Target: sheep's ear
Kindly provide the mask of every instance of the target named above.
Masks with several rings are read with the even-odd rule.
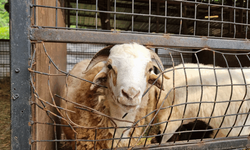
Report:
[[[164,90],[164,85],[162,81],[162,79],[160,76],[158,79],[158,76],[154,74],[150,74],[148,79],[148,83],[151,84],[155,83],[153,84],[160,89]]]
[[[95,83],[97,84],[92,84],[90,87],[90,90],[94,90],[98,88],[99,86],[97,85],[104,85],[106,83],[107,77],[106,69],[104,67],[95,77],[93,80],[94,83]]]

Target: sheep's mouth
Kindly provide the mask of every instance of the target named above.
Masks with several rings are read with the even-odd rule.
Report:
[[[124,104],[119,102],[119,100],[116,101],[123,107],[127,109],[136,109],[138,105],[130,105]]]
[[[120,104],[127,109],[134,109],[138,106],[136,105],[128,105]]]

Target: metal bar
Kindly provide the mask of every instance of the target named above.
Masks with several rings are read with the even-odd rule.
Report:
[[[34,25],[36,25],[36,7],[34,7]],[[36,5],[36,0],[34,0],[34,5]]]
[[[11,105],[11,150],[30,150],[31,146],[29,141],[31,137],[31,127],[29,126],[30,122],[31,113],[30,98],[30,74],[27,68],[29,67],[29,63],[31,48],[29,37],[29,28],[31,23],[30,18],[30,9],[31,0],[25,0],[21,1],[19,0],[11,0],[10,3],[10,29],[11,27],[10,34],[11,38],[10,42],[11,48]]]
[[[222,50],[249,50],[250,44],[247,40],[239,40],[221,39],[219,40],[215,38],[197,37],[182,37],[172,36],[168,34],[158,35],[137,34],[117,33],[104,32],[90,31],[81,31],[67,30],[45,29],[31,29],[31,40],[36,41],[59,42],[87,43],[101,43],[105,44],[124,43],[136,42],[145,45],[182,48],[208,48]]]
[[[77,142],[83,142],[81,141],[88,142],[92,142],[97,141],[95,142],[104,141],[120,140],[120,138],[110,138],[104,139],[90,140],[86,139],[82,138],[84,139],[72,139],[49,140],[33,140],[31,141],[32,143],[37,142],[37,143],[48,142],[61,142],[59,141],[68,142],[75,142],[77,140]],[[211,139],[211,138],[204,140],[205,143],[210,142],[216,142],[224,140],[228,141],[234,139],[244,139],[248,138],[245,136],[241,136],[243,137],[231,137],[225,138]],[[184,143],[188,145],[195,144],[196,144],[196,147],[199,143],[201,148],[203,145],[199,142],[201,141],[193,140],[187,143],[186,142]],[[164,143],[160,146],[157,146],[163,148],[165,146],[173,146],[173,144],[171,143]],[[181,143],[178,143],[176,142],[175,146],[179,146],[184,144],[183,140]],[[173,132],[176,133],[189,133],[193,131],[184,131],[182,132]],[[154,148],[155,148],[155,145],[147,145],[147,147]],[[129,139],[129,137],[124,137],[121,139]],[[146,136],[149,137],[154,137],[157,135],[152,135],[150,136]],[[203,132],[206,130],[198,130],[197,131]],[[137,139],[140,137],[132,137]],[[248,145],[244,147],[249,147]],[[224,148],[227,149],[227,147]],[[141,144],[140,147],[142,146]],[[173,134],[172,132],[171,134]],[[233,146],[232,148],[234,148]]]
[[[150,33],[151,19],[151,17],[149,16],[149,22],[148,29],[148,33]],[[151,0],[149,0],[149,14],[150,16],[151,14]]]
[[[210,34],[210,6],[209,4],[208,7],[208,31],[207,35],[209,38]],[[210,5],[210,0],[208,0],[208,2]]]
[[[247,138],[237,138],[239,139],[234,139],[219,141],[221,140],[210,142],[202,141],[202,142],[191,144],[188,143],[182,144],[177,145],[176,143],[174,144],[171,143],[163,144],[161,146],[155,145],[157,146],[151,146],[150,149],[155,150],[181,150],[179,149],[188,150],[186,149],[199,150],[216,149],[231,149],[236,148],[249,147],[249,145],[248,145],[250,142]],[[139,145],[138,147],[133,148],[135,149],[140,149]],[[122,150],[125,148],[121,148],[118,150]],[[146,146],[149,147],[149,146],[150,145]]]
[[[197,54],[198,53],[194,53],[197,63],[198,70],[200,82],[201,93],[200,97],[200,101],[198,110],[196,118],[197,117],[198,117],[200,113],[202,98],[203,100],[203,93],[204,95],[203,88],[204,90],[203,85],[201,72],[200,69],[201,71],[200,66],[199,60]],[[192,128],[193,131],[195,127],[197,122],[197,119],[196,119],[194,124]],[[190,140],[192,133],[193,132],[191,132],[188,138],[188,142]]]
[[[97,11],[95,14],[95,28],[97,31],[98,25],[98,18]],[[98,0],[96,0],[96,11],[98,10]]]
[[[234,20],[234,22],[235,24],[236,20],[236,8],[235,10],[236,4],[236,0],[234,0],[234,16],[233,14]],[[234,24],[234,37],[233,35],[234,39],[236,36],[236,25]]]
[[[215,60],[216,60],[215,57],[215,53],[213,50],[213,64],[214,74],[216,86],[216,91],[215,95],[214,102],[210,117],[207,123],[206,129],[208,129],[209,126],[214,112],[217,99],[218,93],[218,79],[216,74],[216,70],[215,65],[216,67]],[[201,139],[202,141],[206,133],[205,131]]]
[[[78,0],[76,0],[76,28],[78,28]]]
[[[241,69],[242,76],[243,78],[244,84],[247,84],[245,75],[243,70],[242,67],[241,63],[238,57],[237,56],[236,54],[235,57],[237,60]],[[245,85],[245,93],[243,99],[242,97],[242,101],[239,106],[237,113],[239,113],[242,106],[245,100],[247,95],[247,90],[248,92],[247,87],[247,85]],[[234,123],[232,126],[232,128],[231,128],[226,136],[227,138],[229,136],[231,132],[235,125],[238,118],[238,115],[236,115]]]
[[[156,21],[156,33],[159,33],[159,18],[157,16]],[[160,5],[160,4],[161,3],[157,2],[157,15],[161,14],[160,13],[159,11]]]
[[[182,19],[180,20],[179,33],[180,36],[182,28],[183,20]],[[180,18],[183,18],[182,17],[182,2],[180,4]]]
[[[238,135],[239,137],[241,133],[245,125],[246,125],[247,119],[249,117],[249,113],[246,117],[246,118],[243,124],[244,125],[241,129]],[[246,55],[249,61],[250,61],[250,57],[247,55]],[[250,112],[250,109],[247,111]]]
[[[165,1],[165,18],[164,29],[164,33],[167,33],[167,17],[166,19],[167,13],[167,1]]]
[[[247,4],[246,9],[247,7],[246,16],[246,24],[248,24],[248,9],[249,5],[248,7],[249,3],[249,0],[247,0],[247,2],[246,6]],[[248,27],[249,26],[246,26],[245,37],[245,39],[247,39]]]
[[[198,5],[196,3],[195,5],[195,9],[194,18],[197,19],[197,9]],[[198,22],[194,21],[194,29],[193,33],[194,32],[193,34],[195,37],[196,33],[196,27],[197,23]],[[196,2],[197,0],[194,1]]]
[[[233,88],[235,88],[233,85],[232,76],[230,70],[230,66],[229,68],[228,62],[224,54],[222,54],[223,57],[225,61],[227,67],[230,80],[231,86],[231,90],[229,98],[229,101],[226,109],[224,113],[224,115],[221,122],[219,126],[219,128],[221,128],[225,119],[225,115],[226,115],[231,103],[233,92]],[[215,139],[219,131],[218,129],[214,136]]]
[[[58,7],[57,9],[58,5],[58,0],[56,0],[56,12],[55,16],[56,14],[55,23],[56,28],[58,25]]]
[[[223,22],[223,12],[224,0],[222,0],[221,14],[221,21]],[[221,27],[221,37],[223,37],[223,25],[224,25],[222,22]]]
[[[131,30],[133,33],[134,29],[134,15],[132,15],[132,21],[131,25],[132,23],[132,29]],[[134,0],[132,0],[132,14],[134,14]]]
[[[183,55],[181,52],[180,54],[182,62],[183,68],[185,79],[186,86],[187,84],[188,86],[187,75],[185,66],[185,62],[183,56]],[[186,113],[187,103],[186,105],[185,103],[183,114],[182,113],[182,118],[184,118]],[[187,85],[186,88],[186,102],[185,100],[186,104],[188,101],[188,87]],[[182,128],[184,120],[182,120],[181,123],[180,128]],[[174,142],[176,142],[176,138],[175,137]]]
[[[172,61],[173,69],[173,88],[171,89],[175,95],[175,70],[176,72],[175,67],[175,65],[173,57],[170,51],[169,54]],[[161,132],[164,133],[165,133],[166,129],[167,129],[168,123],[171,117],[173,111],[173,107],[171,107],[170,110],[169,115],[167,121],[163,124],[165,124],[165,127],[163,131]],[[164,102],[166,99],[166,97],[162,103],[161,101],[161,105],[158,109],[158,113],[159,111],[162,107],[164,103]],[[175,101],[175,97],[173,97],[172,100],[172,105],[170,106],[173,106]],[[161,142],[163,142],[162,140],[159,144],[161,145]],[[161,137],[163,138],[163,134]],[[170,90],[168,93],[169,95]]]
[[[71,24],[70,21],[70,10],[65,10],[67,13],[67,21],[68,25],[67,26],[69,30]],[[67,7],[70,7],[70,3],[71,2],[67,1]]]
[[[116,14],[114,14],[114,25],[113,26],[115,32],[116,30]],[[116,12],[116,0],[114,0],[114,12]]]

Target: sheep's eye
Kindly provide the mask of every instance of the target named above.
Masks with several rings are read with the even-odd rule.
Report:
[[[112,67],[110,63],[107,67],[110,69],[112,69]]]
[[[150,72],[154,69],[152,68],[150,68],[149,71]]]

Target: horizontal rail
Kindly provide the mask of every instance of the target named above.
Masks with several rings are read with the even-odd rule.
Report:
[[[148,147],[149,148],[153,150],[169,150],[167,149],[176,150],[181,150],[179,149],[185,150],[190,149],[194,150],[198,150],[217,149],[226,149],[245,148],[249,148],[250,146],[250,142],[249,138],[238,138],[234,139],[224,140],[219,140],[205,141],[207,140],[201,141],[194,140],[192,141],[196,141],[199,143],[192,142],[188,143],[184,142],[168,143],[160,145],[155,144],[153,145],[147,145],[144,149]],[[137,149],[141,149],[143,148],[139,146],[134,148],[135,150]],[[118,150],[123,150],[125,148],[118,148]]]
[[[32,28],[31,31],[30,40],[34,41],[57,42],[80,43],[92,43],[113,44],[126,43],[135,42],[139,43],[143,45],[157,46],[168,47],[178,48],[193,49],[198,49],[207,48],[219,50],[250,50],[250,41],[246,39],[233,39],[217,38],[199,37],[189,36],[191,37],[183,36],[178,36],[167,34],[139,34],[129,33],[115,32],[117,33],[111,32],[89,31],[83,31],[55,29]]]

